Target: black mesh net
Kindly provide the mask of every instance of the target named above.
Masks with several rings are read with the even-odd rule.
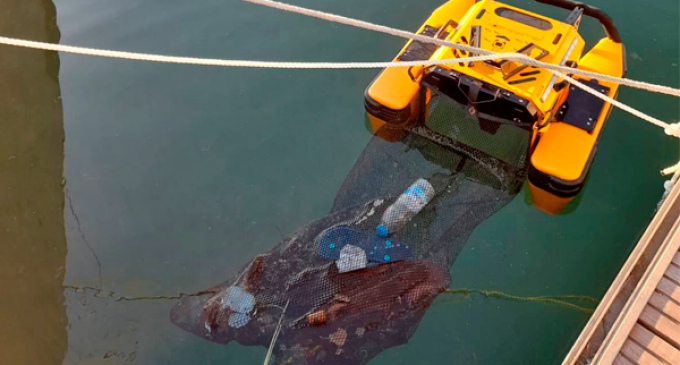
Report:
[[[244,345],[270,346],[273,336],[278,335],[273,347],[276,364],[364,364],[384,349],[406,343],[435,297],[451,284],[449,268],[477,226],[512,200],[521,188],[526,176],[526,162],[530,132],[522,128],[479,119],[469,115],[467,109],[443,96],[433,95],[428,105],[427,118],[422,125],[400,131],[396,142],[388,142],[376,136],[368,144],[343,184],[328,215],[310,223],[285,239],[268,252],[257,256],[236,277],[197,296],[184,298],[172,309],[171,318],[176,325],[201,337],[219,343],[236,341]]]

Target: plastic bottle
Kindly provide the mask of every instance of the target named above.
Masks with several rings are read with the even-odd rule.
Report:
[[[425,207],[435,195],[434,187],[426,180],[421,178],[414,183],[389,207],[385,211],[382,216],[381,223],[376,229],[377,236],[385,237],[399,230]]]

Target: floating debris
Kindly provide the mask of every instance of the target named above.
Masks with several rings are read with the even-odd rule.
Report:
[[[256,257],[233,278],[196,296],[185,297],[171,310],[171,321],[181,328],[213,342],[225,344],[234,341],[243,345],[268,347],[275,364],[334,365],[362,365],[386,349],[406,344],[435,298],[450,285],[450,267],[475,227],[509,202],[520,190],[526,178],[526,166],[517,164],[521,156],[509,156],[510,164],[488,156],[469,157],[468,151],[456,151],[453,144],[443,145],[423,133],[407,133],[398,143],[391,143],[376,137],[369,143],[337,195],[329,214],[304,226],[267,252]],[[409,222],[383,237],[376,234],[385,212],[419,178],[427,180],[435,193],[415,215],[407,217]],[[519,135],[520,145],[528,146],[529,133]],[[519,147],[516,154],[523,155],[527,152]]]
[[[329,336],[329,341],[339,347],[343,346],[347,340],[347,332],[343,329],[341,328]]]

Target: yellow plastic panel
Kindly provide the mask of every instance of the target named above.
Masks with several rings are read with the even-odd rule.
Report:
[[[395,110],[400,110],[406,108],[419,90],[419,82],[412,80],[408,73],[408,68],[387,68],[375,79],[368,91],[369,96],[375,101],[388,108]],[[422,32],[426,25],[437,28],[444,26],[450,19],[458,23],[463,18],[470,8],[475,4],[475,0],[451,0],[433,12],[433,13],[418,31],[418,33]],[[412,68],[412,74],[417,77],[421,74],[422,68]],[[400,54],[404,51],[410,42],[410,40],[399,53]],[[395,57],[394,61],[399,62]]]
[[[603,38],[597,43],[595,47],[583,56],[579,63],[578,69],[593,71],[612,76],[618,77],[622,77],[624,72],[623,54],[624,52],[622,43],[616,43],[607,38]],[[609,83],[613,86],[617,84]],[[605,86],[611,87],[609,84]]]
[[[447,39],[452,42],[467,45],[472,42],[470,33],[473,27],[481,27],[481,37],[479,47],[484,49],[502,53],[516,52],[531,44],[541,48],[534,48],[528,56],[536,58],[542,50],[548,52],[539,61],[555,64],[559,64],[572,47],[567,60],[576,61],[581,57],[585,43],[573,26],[496,1],[484,0],[475,4],[462,20],[458,31]],[[477,62],[471,67],[466,64],[453,63],[446,67],[509,91],[519,96],[530,99],[542,115],[548,113],[560,96],[558,92],[550,91],[545,100],[540,99],[553,76],[550,72],[529,67],[506,79],[502,71],[482,62]],[[455,55],[448,49],[441,48],[432,59],[445,59],[470,56],[465,52],[455,51]],[[528,23],[539,23],[545,27],[532,26],[507,17],[508,12],[530,20]],[[511,62],[504,65],[505,74],[519,67],[519,63]]]
[[[557,177],[563,180],[572,181],[579,179],[583,172],[593,147],[596,141],[594,137],[584,130],[565,123],[553,123],[547,132],[543,134],[531,158],[531,162],[534,167],[540,171],[546,174]]]
[[[420,86],[419,82],[412,81],[408,74],[408,68],[386,68],[374,81],[370,87],[368,93],[371,98],[380,104],[388,108],[395,110],[401,110],[407,107],[418,91]]]
[[[552,123],[549,129],[542,136],[531,158],[532,165],[539,170],[547,174],[564,180],[571,181],[577,180],[584,172],[587,162],[608,117],[611,105],[605,102],[604,111],[600,114],[592,134],[574,126],[561,122]],[[579,68],[619,77],[623,75],[623,46],[608,39],[603,39],[579,61]],[[610,88],[609,96],[616,95],[618,88],[617,84],[599,81],[602,85]]]

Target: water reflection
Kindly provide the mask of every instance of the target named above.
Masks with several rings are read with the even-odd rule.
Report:
[[[172,310],[172,322],[202,338],[219,343],[237,342],[244,345],[269,346],[273,338],[277,338],[273,349],[277,364],[364,364],[384,350],[407,343],[433,301],[450,283],[450,267],[477,226],[511,201],[519,191],[525,179],[529,132],[514,126],[497,124],[492,132],[485,131],[477,119],[467,117],[452,103],[438,96],[430,105],[430,118],[422,126],[385,133],[381,129],[368,144],[337,194],[330,214],[301,228],[267,253],[259,255],[232,279],[196,295],[182,299]],[[401,195],[417,179],[434,191],[433,196],[417,198],[427,201],[426,206],[387,238],[376,236],[376,227],[385,222],[384,214],[392,204],[399,204]]]
[[[0,135],[0,245],[0,272],[2,300],[0,304],[0,364],[60,364],[67,350],[66,318],[62,285],[65,273],[65,261],[67,248],[64,228],[62,178],[64,151],[64,132],[62,107],[58,77],[59,59],[55,52],[42,52],[2,46],[0,50],[0,121],[2,128]],[[56,9],[50,0],[5,0],[0,15],[0,35],[46,42],[58,42],[61,35],[56,24]]]

